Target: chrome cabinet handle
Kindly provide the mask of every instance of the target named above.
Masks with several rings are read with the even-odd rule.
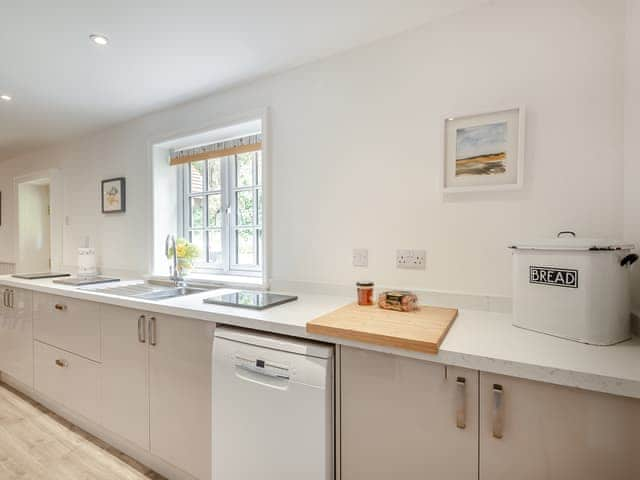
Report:
[[[8,308],[9,307],[8,300],[8,289],[5,289],[3,293],[3,306]]]
[[[463,377],[457,377],[456,384],[456,424],[457,428],[462,429],[466,429],[466,379]]]
[[[68,366],[68,362],[66,360],[62,359],[57,359],[56,358],[55,363],[58,367],[65,368]]]
[[[493,384],[493,409],[492,413],[493,427],[493,437],[499,439],[503,439],[504,417],[504,395],[503,386],[498,384]]]
[[[65,311],[67,310],[67,306],[62,304],[57,304],[53,307],[57,310],[60,311]]]
[[[149,344],[152,346],[156,346],[157,342],[156,333],[156,317],[150,317],[149,322]]]
[[[140,343],[146,343],[146,327],[145,323],[146,317],[145,315],[140,315],[138,319],[138,339]]]
[[[10,290],[9,293],[8,297],[9,299],[9,306],[12,310],[14,307],[14,294],[15,294],[13,290]]]

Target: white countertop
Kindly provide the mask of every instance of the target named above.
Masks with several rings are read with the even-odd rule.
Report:
[[[586,345],[513,327],[508,314],[462,309],[436,356],[349,341],[342,339],[306,334],[306,323],[353,301],[352,298],[294,292],[281,292],[298,295],[298,301],[260,311],[202,303],[205,297],[236,290],[222,289],[159,302],[120,297],[52,283],[52,280],[23,280],[0,275],[0,285],[31,290],[136,309],[151,313],[174,315],[281,334],[364,348],[493,373],[501,374],[631,397],[640,398],[640,339],[636,338],[614,346],[603,347]]]

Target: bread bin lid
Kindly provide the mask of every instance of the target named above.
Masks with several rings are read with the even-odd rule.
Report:
[[[609,251],[632,250],[636,248],[633,243],[614,240],[603,238],[584,238],[578,237],[572,232],[560,232],[556,238],[550,238],[537,240],[518,242],[509,247],[509,248],[523,250],[543,250],[566,251]]]

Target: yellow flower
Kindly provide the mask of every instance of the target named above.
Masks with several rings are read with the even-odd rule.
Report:
[[[186,245],[178,245],[177,248],[177,254],[178,258],[184,258],[186,255],[187,250]]]

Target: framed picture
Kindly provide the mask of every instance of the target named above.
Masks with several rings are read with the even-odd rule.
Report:
[[[444,193],[480,191],[493,191],[521,189],[523,182],[525,111],[523,106],[487,113],[445,118]]]
[[[121,177],[102,181],[102,213],[122,213],[126,211],[126,182],[124,177]]]

